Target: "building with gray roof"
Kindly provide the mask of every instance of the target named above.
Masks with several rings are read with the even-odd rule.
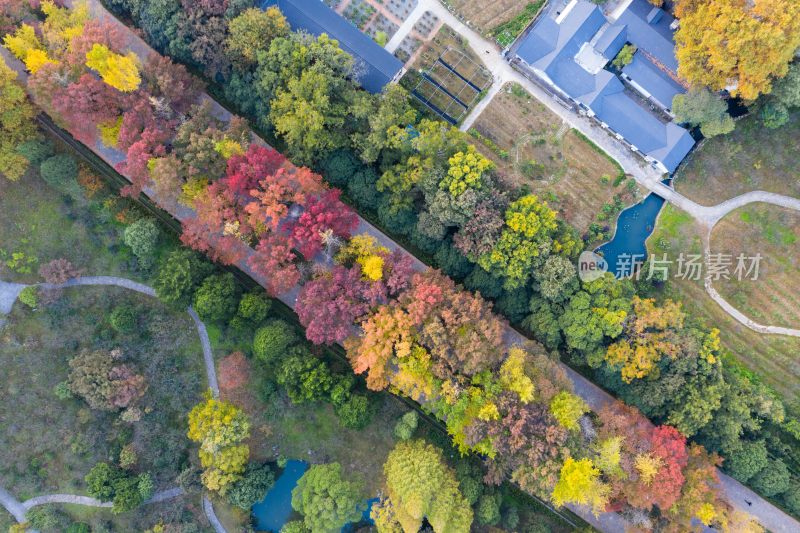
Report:
[[[402,73],[403,64],[395,57],[320,0],[262,0],[260,7],[264,9],[276,5],[282,12],[293,29],[306,31],[317,36],[324,33],[339,42],[340,47],[351,55],[362,68],[363,72],[357,80],[364,89],[373,93],[379,93],[386,84],[398,78]]]
[[[655,8],[645,0],[631,0],[618,11],[619,15],[613,20],[608,19],[597,6],[585,0],[572,0],[564,10],[554,18],[547,16],[541,18],[518,46],[516,56],[540,78],[601,122],[663,172],[673,172],[692,148],[694,141],[688,131],[651,109],[658,107],[669,114],[673,97],[686,91],[676,74],[677,65],[672,34],[673,18],[659,8]],[[638,47],[631,63],[623,68],[621,75],[626,84],[604,66],[616,56],[627,42]]]

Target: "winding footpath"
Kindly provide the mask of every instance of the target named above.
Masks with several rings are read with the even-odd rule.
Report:
[[[25,522],[26,511],[38,505],[55,504],[71,504],[103,508],[113,507],[113,502],[104,502],[88,496],[69,494],[52,494],[33,497],[21,503],[6,490],[0,486],[0,503],[20,523]],[[83,286],[113,286],[126,289],[152,297],[156,297],[155,290],[151,287],[125,278],[108,276],[84,276],[69,280],[62,284],[41,283],[34,285],[43,289],[60,289]],[[200,319],[193,308],[189,307],[187,311],[194,323],[201,341],[204,362],[209,388],[215,398],[219,397],[218,381],[210,341],[205,324]],[[0,329],[5,323],[4,316],[10,313],[16,300],[23,289],[29,285],[0,281]],[[186,494],[179,486],[156,493],[143,504],[146,505],[167,501]],[[215,515],[211,501],[204,494],[203,499],[203,508],[207,517],[217,533],[227,533]]]
[[[495,75],[495,83],[517,82],[524,86],[566,122],[586,135],[619,161],[624,169],[647,188],[657,194],[662,194],[679,207],[685,208],[700,219],[715,223],[726,213],[736,208],[728,202],[709,208],[695,203],[662,184],[661,177],[653,168],[643,164],[635,155],[600,128],[592,125],[588,120],[564,108],[501,58],[495,45],[487,41],[463,24],[435,0],[419,0],[425,7],[461,33],[473,49],[489,63],[491,72]],[[737,482],[721,477],[728,501],[736,508],[751,514],[769,530],[778,533],[800,531],[800,523]],[[129,39],[129,48],[142,58],[154,52],[134,32],[107,12],[98,0],[88,0],[91,12],[97,17],[115,24]],[[566,366],[562,365],[574,384],[575,392],[582,397],[594,408],[615,400],[610,395]],[[597,529],[608,532],[625,531],[625,522],[621,515],[614,513],[604,513],[595,518],[588,509],[572,507],[574,511]],[[356,233],[366,233],[373,236],[389,250],[400,248],[394,241],[359,216],[360,224]],[[118,163],[121,154],[102,148],[98,145],[92,148],[109,164]],[[215,114],[224,121],[232,116],[205,93],[201,98],[211,102]],[[266,286],[268,280],[252,271],[243,259],[237,266],[259,283]],[[295,304],[298,288],[278,297],[292,308]],[[517,332],[510,329],[506,336],[508,343],[529,341]],[[22,80],[26,79],[24,67],[12,57],[6,60],[10,66],[19,72]],[[181,221],[194,215],[189,210],[173,209],[172,214]],[[204,506],[209,521],[214,524],[216,519],[209,500]],[[748,203],[761,200],[759,194],[770,195],[767,201],[777,201],[768,193],[755,193],[756,197],[745,196]],[[428,267],[414,257],[415,269],[420,270]],[[781,196],[780,202],[793,200]],[[6,51],[0,47],[0,52],[8,57]],[[71,5],[73,0],[66,0],[66,5]],[[153,199],[152,191],[145,191]],[[213,381],[209,372],[209,385]],[[253,253],[248,247],[244,252]]]

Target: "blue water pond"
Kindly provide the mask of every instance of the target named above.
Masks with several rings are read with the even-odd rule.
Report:
[[[291,504],[291,494],[298,481],[309,467],[307,462],[296,460],[289,460],[280,476],[262,501],[255,504],[252,508],[256,531],[265,531],[278,532],[283,525],[288,521],[293,511]]]
[[[307,462],[296,460],[289,460],[281,474],[263,500],[255,504],[251,509],[256,531],[280,532],[281,527],[291,518],[293,511],[291,504],[291,494],[297,483],[309,466]],[[376,498],[366,501],[366,509],[363,513],[361,523],[373,524],[370,514],[371,506],[380,500]],[[341,529],[342,533],[349,533],[353,531],[353,524],[348,524]]]
[[[646,240],[653,232],[658,215],[665,202],[663,198],[652,192],[642,201],[622,211],[618,217],[616,231],[612,240],[598,247],[596,252],[604,257],[608,265],[609,270],[618,277],[631,274],[631,270],[623,265],[634,257],[636,262],[644,262],[647,255]],[[664,180],[665,184],[669,185],[670,180]]]

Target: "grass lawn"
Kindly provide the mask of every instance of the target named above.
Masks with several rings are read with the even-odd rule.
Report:
[[[796,358],[800,350],[800,339],[784,336],[760,334],[744,326],[724,312],[705,292],[702,281],[681,280],[672,278],[655,293],[661,298],[669,297],[681,302],[689,315],[703,321],[706,325],[720,329],[723,344],[738,362],[762,377],[764,381],[783,396],[787,404],[796,403],[800,389],[800,361]],[[680,253],[702,253],[700,233],[688,215],[667,204],[661,214],[653,234],[648,241],[648,251],[660,257],[662,253],[667,253],[669,258],[674,260]],[[724,225],[717,228],[715,235],[721,230],[726,231]],[[722,292],[723,287],[717,282],[714,286]],[[759,245],[763,253],[768,247]],[[738,305],[732,298],[731,303]]]
[[[121,225],[105,217],[102,210],[89,206],[87,202],[60,195],[38,177],[38,172],[31,170],[17,182],[12,182],[0,177],[0,278],[6,281],[29,282],[42,281],[37,274],[39,266],[56,258],[66,258],[88,275],[119,275],[131,278],[142,278],[136,272],[134,257],[121,241]],[[25,258],[21,267],[10,268],[7,263],[14,253],[23,253]]]
[[[615,204],[615,197],[620,196],[616,206],[632,204],[642,194],[636,184],[628,186],[620,167],[592,144],[562,123],[559,118],[517,84],[509,84],[495,97],[478,118],[471,132],[479,149],[496,163],[501,182],[508,188],[524,187],[548,200],[551,206],[559,210],[563,218],[584,233],[593,221],[608,226],[612,235],[617,212],[606,215],[600,214]]]
[[[740,281],[732,274],[730,280],[721,279],[714,282],[714,286],[726,299],[751,318],[762,324],[800,328],[800,249],[797,244],[800,237],[800,212],[764,204],[751,204],[727,215],[715,228],[712,235],[712,251],[733,255],[734,266],[738,255],[752,256],[759,253],[763,256],[757,280],[744,279]]]
[[[733,133],[708,140],[701,149],[692,154],[689,163],[680,170],[675,181],[677,191],[703,205],[713,205],[753,190],[763,190],[800,198],[800,177],[798,173],[798,163],[797,140],[800,135],[800,113],[795,113],[789,123],[778,129],[773,130],[765,128],[757,117],[748,117],[737,122],[736,129]]]
[[[67,288],[57,302],[34,312],[17,302],[2,335],[0,358],[4,370],[3,391],[8,401],[0,406],[1,429],[0,434],[0,483],[21,500],[37,495],[55,492],[85,494],[83,477],[97,461],[116,461],[122,446],[132,443],[138,456],[137,471],[150,471],[158,490],[175,486],[174,479],[189,455],[189,442],[186,436],[186,413],[199,399],[206,384],[197,334],[189,315],[169,311],[153,299],[114,287]],[[68,377],[68,360],[83,349],[109,349],[117,347],[123,349],[125,360],[146,377],[148,392],[140,402],[145,415],[134,425],[118,423],[116,414],[89,409],[82,399],[58,400],[53,388]],[[116,531],[142,530],[140,526],[152,526],[159,518],[157,509],[144,508],[120,517],[87,509],[81,509],[81,517],[91,516],[91,520],[112,520]],[[108,320],[112,307],[124,302],[136,306],[140,322],[136,333],[129,335],[114,334]],[[181,506],[160,506],[170,513]]]

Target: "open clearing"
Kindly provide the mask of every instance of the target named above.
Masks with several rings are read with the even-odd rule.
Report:
[[[731,279],[714,281],[714,285],[721,295],[747,315],[759,323],[797,328],[800,324],[800,249],[797,244],[800,239],[800,213],[791,210],[763,204],[755,204],[737,210],[729,214],[714,228],[711,244],[712,252],[732,255],[734,269],[737,257],[742,253],[746,257],[761,254],[762,258],[757,281],[746,279],[739,281],[738,277],[731,275]]]
[[[471,131],[479,149],[496,163],[498,173],[503,184],[509,188],[525,187],[548,200],[551,206],[560,210],[563,217],[581,232],[585,232],[593,221],[611,227],[616,219],[616,213],[600,216],[606,220],[598,220],[597,216],[615,203],[615,197],[619,195],[618,206],[631,204],[641,196],[640,188],[631,180],[625,180],[621,168],[573,130],[568,128],[541,103],[516,84],[509,84],[495,97],[478,118]]]
[[[654,292],[660,298],[670,298],[681,302],[689,315],[720,331],[723,344],[742,365],[759,375],[768,384],[785,398],[787,405],[797,401],[800,388],[800,339],[786,336],[760,334],[739,323],[720,308],[706,293],[702,281],[676,279],[671,275],[669,281]],[[659,217],[655,231],[648,241],[648,251],[660,257],[664,252],[673,260],[682,252],[686,254],[702,254],[701,233],[688,215],[667,204]],[[726,297],[719,282],[713,285]],[[731,298],[732,305],[740,305]],[[726,231],[723,225],[717,228]],[[768,248],[760,245],[763,251]]]
[[[798,171],[798,139],[800,135],[800,114],[795,113],[789,123],[780,128],[772,130],[764,127],[758,117],[747,117],[737,122],[736,129],[733,133],[710,139],[698,150],[690,156],[690,161],[676,174],[675,187],[678,192],[703,205],[714,205],[723,201],[753,190],[762,190],[800,198],[800,175]]]

